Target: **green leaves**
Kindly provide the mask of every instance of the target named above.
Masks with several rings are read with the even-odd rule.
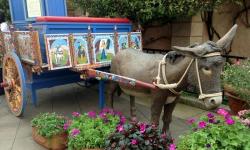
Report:
[[[60,116],[59,116],[55,113],[44,113],[39,115],[33,119],[32,119],[31,123],[32,127],[38,128],[37,129],[39,134],[42,136],[49,138],[55,135],[59,134],[63,132],[63,126],[65,122],[65,119]]]

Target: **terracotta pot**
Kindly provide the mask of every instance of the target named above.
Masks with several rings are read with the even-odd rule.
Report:
[[[237,115],[240,110],[242,110],[250,108],[248,104],[246,104],[248,103],[244,101],[238,97],[231,94],[227,92],[225,92],[225,96],[227,97],[229,106],[231,110],[232,114]]]
[[[66,133],[62,133],[58,135],[55,135],[50,138],[47,138],[42,136],[38,134],[37,128],[33,127],[32,128],[32,136],[34,140],[35,141],[39,144],[48,149],[55,150],[62,150],[66,149],[67,141],[67,135]]]

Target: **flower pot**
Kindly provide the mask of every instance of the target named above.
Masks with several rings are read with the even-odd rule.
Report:
[[[229,106],[231,110],[232,114],[237,115],[240,110],[243,110],[249,108],[249,105],[247,104],[248,103],[242,100],[238,97],[231,94],[227,92],[225,92],[225,96],[227,97]]]
[[[62,150],[66,149],[67,139],[67,135],[66,133],[62,133],[58,135],[55,135],[50,138],[44,137],[38,134],[37,128],[33,127],[32,128],[32,136],[34,140],[35,141],[39,144],[48,149],[55,150]]]

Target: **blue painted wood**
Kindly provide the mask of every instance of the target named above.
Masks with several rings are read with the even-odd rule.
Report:
[[[15,116],[21,116],[23,113],[25,109],[27,103],[26,98],[27,100],[26,87],[25,81],[26,83],[25,73],[23,69],[22,65],[19,58],[16,54],[17,53],[12,52],[8,54],[7,55],[7,56],[12,58],[14,61],[17,67],[18,73],[20,78],[20,82],[22,91],[21,90],[22,94],[22,99],[21,110],[18,112],[14,112],[12,111]]]
[[[23,0],[9,0],[9,4],[11,16],[12,23],[18,22],[21,21],[25,21],[25,16],[24,5]]]
[[[66,1],[64,0],[44,0],[45,7],[46,11],[46,16],[67,16],[67,12]]]
[[[99,108],[102,109],[104,108],[105,104],[105,81],[104,80],[100,80],[99,83]]]

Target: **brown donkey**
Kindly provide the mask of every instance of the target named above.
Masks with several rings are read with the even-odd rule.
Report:
[[[217,107],[221,104],[222,100],[220,77],[225,60],[220,53],[228,47],[232,41],[237,29],[237,25],[234,25],[226,35],[216,42],[209,41],[202,44],[188,47],[182,47],[174,46],[172,51],[166,55],[154,54],[148,54],[132,49],[128,49],[121,51],[113,58],[111,66],[111,73],[116,74],[143,81],[144,82],[151,83],[155,81],[154,83],[158,88],[154,90],[145,88],[137,88],[125,86],[121,84],[113,82],[109,84],[108,93],[108,105],[113,106],[113,96],[118,87],[119,86],[124,93],[130,95],[131,116],[135,117],[135,97],[148,98],[150,97],[152,101],[151,110],[151,122],[158,124],[160,116],[164,105],[163,124],[163,131],[169,132],[169,125],[172,119],[172,113],[179,98],[179,92],[186,88],[189,85],[197,86],[200,92],[199,100],[202,100],[207,108],[211,109]],[[173,101],[168,101],[170,96]]]

